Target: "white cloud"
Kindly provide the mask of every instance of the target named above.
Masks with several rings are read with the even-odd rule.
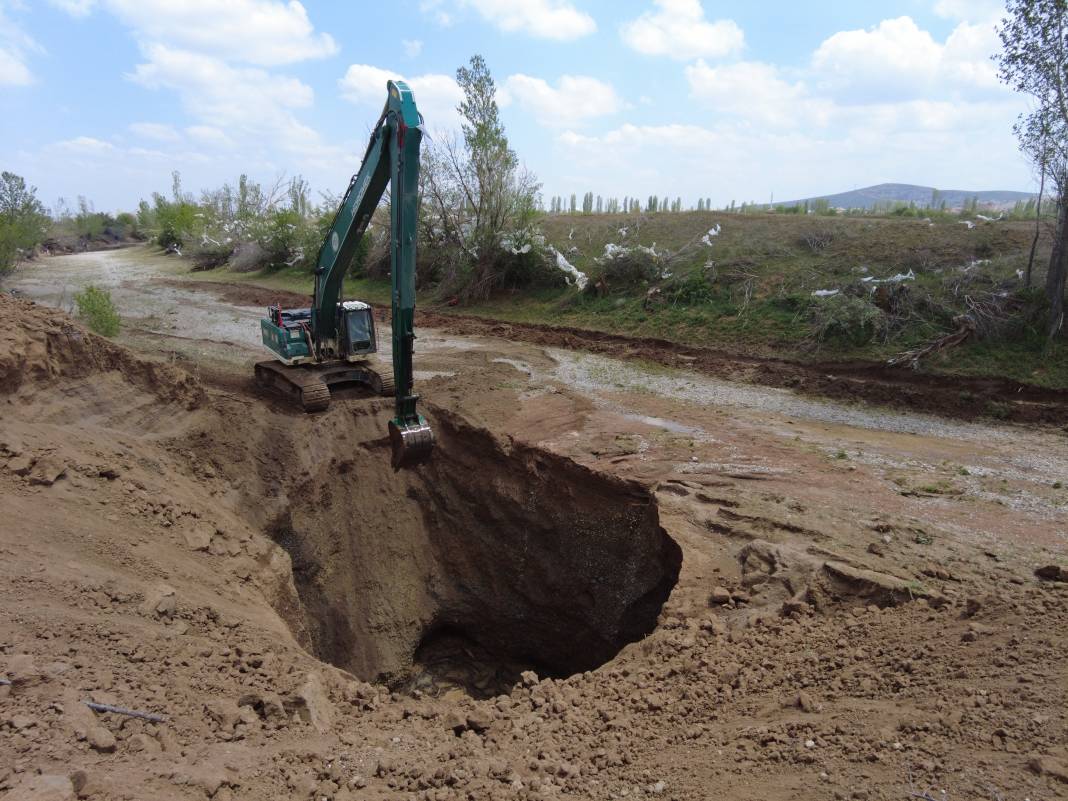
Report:
[[[420,5],[420,12],[425,15],[433,18],[436,23],[443,27],[450,27],[453,21],[451,14],[443,8],[444,0],[421,0]]]
[[[556,89],[542,79],[520,74],[508,76],[503,84],[500,100],[503,106],[512,101],[534,115],[541,124],[556,127],[578,124],[585,120],[618,112],[623,108],[623,102],[611,85],[591,77],[565,75],[560,78]]]
[[[838,32],[824,41],[812,56],[812,67],[819,88],[849,102],[864,102],[898,100],[937,95],[946,91],[969,92],[998,90],[997,75],[988,57],[997,50],[996,34],[991,23],[976,25],[961,22],[942,45],[907,16],[883,21],[871,29]]]
[[[31,52],[43,52],[43,48],[31,37],[23,31],[20,25],[13,19],[7,16],[4,0],[0,0],[0,86],[26,86],[34,83],[34,78],[27,63],[27,54]],[[17,11],[23,7],[15,2],[12,7]]]
[[[944,18],[971,21],[981,20],[985,21],[1000,17],[1005,11],[1005,5],[1004,0],[936,0],[934,10],[937,15]]]
[[[18,53],[11,49],[0,47],[0,86],[24,86],[32,83],[32,74]]]
[[[220,59],[155,43],[144,48],[147,61],[138,65],[128,78],[150,89],[168,88],[177,92],[187,113],[207,125],[232,132],[249,142],[261,145],[276,145],[292,153],[303,154],[313,153],[322,148],[318,135],[294,116],[294,110],[311,106],[314,98],[312,88],[296,79],[272,74],[257,68],[232,66]]]
[[[232,139],[223,131],[216,127],[203,125],[189,126],[185,130],[186,134],[193,140],[203,144],[220,148],[225,148],[230,147],[234,144]]]
[[[52,5],[62,10],[75,17],[84,17],[90,14],[96,4],[96,0],[48,0]]]
[[[734,21],[727,19],[711,22],[706,19],[700,0],[653,0],[658,10],[644,13],[636,19],[623,25],[621,33],[624,42],[633,49],[644,54],[668,56],[680,60],[689,60],[699,57],[722,57],[740,52],[744,46],[744,32]]]
[[[927,31],[921,30],[910,17],[881,21],[874,29],[837,32],[820,44],[811,60],[825,88],[844,92],[854,87],[860,94],[878,91],[881,97],[907,97],[913,95],[918,87],[930,81],[941,59],[941,48]]]
[[[80,136],[72,139],[59,142],[55,144],[56,148],[80,154],[85,154],[92,155],[112,152],[116,150],[115,146],[108,142],[88,136]]]
[[[407,78],[398,73],[370,65],[354,64],[349,66],[345,74],[338,82],[342,97],[356,104],[367,106],[377,112],[385,102],[387,81],[399,79],[405,80],[413,91],[417,105],[428,127],[433,131],[458,127],[459,122],[456,108],[464,96],[462,91],[452,76],[441,74],[429,74]]]
[[[577,9],[568,0],[460,0],[461,4],[475,9],[482,17],[505,32],[523,32],[538,38],[562,41],[570,41],[594,33],[598,27],[590,15]]]
[[[129,127],[134,134],[143,138],[150,139],[162,142],[174,142],[180,140],[181,136],[173,126],[166,124],[147,122],[132,123]]]
[[[759,62],[740,62],[711,68],[703,59],[685,69],[692,96],[717,113],[731,114],[756,124],[776,126],[822,125],[826,123],[831,104],[827,101],[811,97],[805,85],[801,81],[792,82],[784,78],[776,66]]]
[[[303,4],[295,0],[228,0],[224,3],[212,0],[101,0],[104,6],[134,31],[140,41],[165,43],[169,47],[195,50],[223,58],[265,66],[284,64],[333,55],[339,50],[330,34],[315,32]],[[58,5],[78,17],[88,13],[95,4],[90,0],[52,0]]]
[[[407,57],[413,58],[418,57],[422,51],[423,47],[423,42],[420,40],[410,40],[406,39],[402,41],[402,46]]]

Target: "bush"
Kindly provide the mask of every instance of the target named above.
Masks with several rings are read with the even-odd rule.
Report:
[[[886,335],[888,328],[887,316],[883,311],[863,298],[842,294],[831,297],[814,299],[808,308],[808,318],[811,329],[811,335],[817,345],[831,339],[845,344],[862,345]]]
[[[636,247],[619,250],[603,258],[601,271],[596,281],[592,280],[587,286],[586,291],[592,294],[602,293],[606,291],[610,293],[630,291],[638,287],[645,286],[659,279],[663,268],[662,260],[649,248]]]
[[[120,327],[120,319],[109,292],[92,285],[88,285],[83,292],[75,293],[74,298],[78,311],[78,316],[85,320],[91,330],[103,336],[112,337],[118,334]]]

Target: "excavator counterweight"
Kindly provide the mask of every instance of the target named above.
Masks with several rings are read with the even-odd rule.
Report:
[[[413,394],[413,360],[416,252],[419,205],[418,193],[422,120],[409,87],[400,81],[388,81],[386,105],[374,129],[359,171],[351,180],[317,256],[313,300],[309,309],[288,309],[271,305],[261,323],[262,343],[278,357],[255,365],[256,381],[298,397],[307,413],[328,408],[331,387],[343,384],[363,384],[377,394],[394,396],[395,414],[388,427],[394,470],[424,462],[434,448],[434,435],[428,423],[417,411],[418,395]],[[390,191],[392,375],[383,375],[366,358],[378,349],[373,309],[362,301],[342,300],[344,276],[388,185]]]

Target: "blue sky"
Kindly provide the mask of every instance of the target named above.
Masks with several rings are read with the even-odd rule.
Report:
[[[386,76],[409,79],[434,138],[441,142],[455,127],[455,69],[477,51],[485,57],[498,83],[502,114],[512,145],[543,185],[543,194],[681,195],[688,206],[707,196],[718,206],[734,200],[784,200],[894,180],[963,189],[1032,189],[1032,173],[1017,151],[1010,126],[1027,104],[998,84],[990,56],[999,46],[994,28],[1003,6],[995,0],[934,0],[729,3],[704,0],[400,0],[391,3],[258,0],[0,0],[0,167],[26,176],[47,205],[84,194],[100,209],[132,208],[139,199],[170,188],[170,171],[180,169],[186,189],[212,188],[245,172],[262,181],[301,173],[318,189],[339,192],[358,165],[368,131],[383,103]]]

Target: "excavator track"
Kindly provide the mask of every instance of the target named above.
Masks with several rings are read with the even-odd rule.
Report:
[[[315,365],[288,366],[277,360],[258,362],[255,366],[255,378],[259,385],[279,392],[299,402],[306,413],[324,412],[330,405],[332,388],[347,385],[362,385],[379,397],[392,397],[396,390],[391,370],[378,371],[367,362],[338,362]]]

